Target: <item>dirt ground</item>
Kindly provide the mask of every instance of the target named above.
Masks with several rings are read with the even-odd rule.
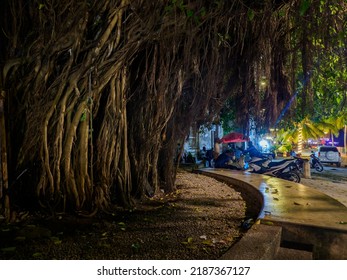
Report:
[[[4,223],[4,219],[0,215],[0,259],[48,259],[60,259],[64,260],[75,259],[83,260],[112,259],[156,259],[160,260],[171,259],[217,259],[245,233],[244,223],[252,212],[249,205],[242,199],[241,194],[231,187],[212,178],[185,171],[180,171],[176,179],[177,192],[169,196],[160,195],[138,205],[137,209],[130,211],[117,211],[110,215],[99,215],[91,219],[60,215],[55,218],[30,214],[26,212],[19,213],[18,222],[10,225]],[[311,179],[302,179],[301,183],[305,185],[316,189],[336,199],[347,206],[347,182],[313,175]]]
[[[38,220],[25,213],[21,213],[22,217],[18,223],[10,225],[0,224],[0,259],[94,259],[171,259],[217,259],[235,242],[241,238],[243,233],[242,224],[245,219],[246,205],[240,194],[225,184],[205,176],[183,171],[178,174],[176,182],[177,192],[169,196],[162,195],[142,203],[132,211],[120,211],[110,215],[104,215],[91,219],[78,219],[67,216],[58,216],[56,220],[45,216]]]

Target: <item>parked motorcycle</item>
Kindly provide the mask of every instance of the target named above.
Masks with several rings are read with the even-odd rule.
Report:
[[[293,158],[277,161],[273,161],[269,158],[253,158],[248,162],[250,171],[255,173],[267,175],[287,180],[292,181],[299,183],[301,179],[299,165],[297,159]]]
[[[234,157],[227,163],[228,167],[228,168],[236,170],[245,170],[245,166],[247,166],[245,162],[245,158],[244,155],[242,155],[238,158]]]
[[[313,151],[311,151],[310,160],[309,159],[310,165],[310,167],[315,169],[316,171],[321,172],[324,170],[323,166],[319,158],[316,156],[315,155]]]
[[[310,165],[310,168],[314,168],[316,171],[321,172],[325,169],[324,168],[319,158],[315,156],[314,152],[312,150],[309,161]],[[302,158],[298,157],[294,157],[297,161],[299,168],[300,171],[303,172],[303,168],[304,160]]]

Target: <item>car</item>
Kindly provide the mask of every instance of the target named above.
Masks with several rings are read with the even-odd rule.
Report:
[[[341,155],[337,148],[334,146],[320,146],[315,154],[320,160],[323,163],[336,164],[337,168],[341,166]]]

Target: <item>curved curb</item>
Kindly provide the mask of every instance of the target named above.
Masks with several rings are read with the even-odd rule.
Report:
[[[313,246],[313,259],[347,259],[347,208],[343,204],[332,198],[322,193],[304,185],[272,177],[238,171],[234,171],[223,169],[218,170],[212,169],[201,169],[194,171],[202,174],[213,177],[218,180],[229,183],[234,186],[247,197],[246,202],[248,204],[250,199],[258,202],[256,217],[262,224],[278,226],[282,227],[281,241],[303,244]]]

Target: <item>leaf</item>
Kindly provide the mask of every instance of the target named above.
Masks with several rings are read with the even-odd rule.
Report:
[[[247,16],[248,16],[248,20],[251,21],[254,19],[255,14],[253,10],[252,9],[248,9]]]
[[[193,238],[192,237],[188,237],[187,241],[180,242],[183,244],[186,245],[192,244],[193,240]]]
[[[62,243],[62,239],[61,241],[58,237],[53,236],[50,238],[55,245],[58,245]]]
[[[224,241],[231,242],[235,239],[234,238],[233,236],[230,236],[224,239],[226,240]]]
[[[205,247],[204,246],[203,251],[205,251],[208,255],[211,251],[211,250]]]
[[[282,8],[278,13],[278,14],[280,17],[284,17],[285,16],[285,12]]]
[[[207,14],[206,10],[206,9],[207,8],[203,7],[200,12],[200,14],[202,17],[206,16],[206,12]]]
[[[7,247],[5,248],[1,248],[1,251],[4,252],[14,252],[16,249],[16,247]]]
[[[32,255],[34,258],[38,258],[42,257],[42,253],[38,252],[37,252]]]
[[[142,246],[138,243],[133,243],[131,246],[131,247],[134,251],[138,251],[141,247]]]
[[[86,111],[84,112],[83,113],[80,119],[80,122],[82,122],[86,121],[87,116]]]
[[[165,12],[169,12],[173,11],[173,7],[171,6],[167,6],[164,8]]]
[[[347,222],[344,221],[340,221],[339,224],[347,224]]]
[[[301,4],[300,5],[300,16],[304,16],[307,11],[309,8],[311,4],[310,0],[302,0]]]
[[[202,244],[210,246],[214,246],[214,242],[211,240],[205,240],[201,242],[203,243]]]
[[[194,13],[192,10],[188,10],[186,11],[187,17],[191,17],[195,14]]]
[[[17,241],[22,241],[26,240],[26,237],[24,236],[18,236],[14,239]]]

